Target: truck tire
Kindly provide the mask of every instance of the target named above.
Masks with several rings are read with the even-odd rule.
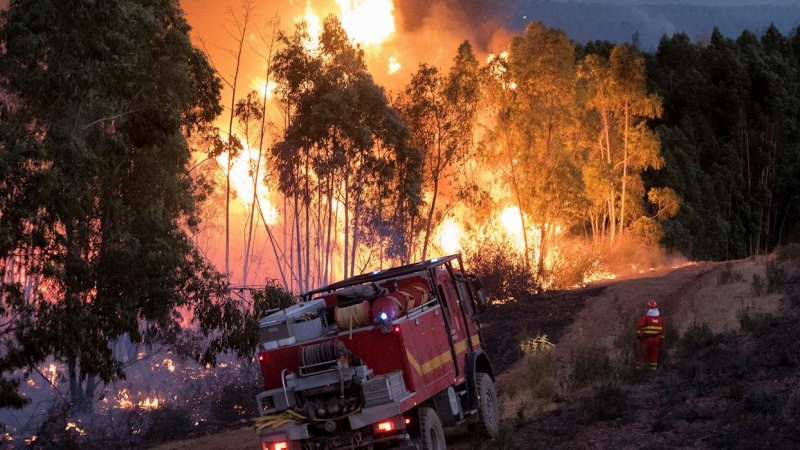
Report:
[[[446,450],[446,443],[443,428],[440,420],[435,410],[428,407],[421,407],[419,413],[419,420],[422,445],[422,450]]]
[[[489,438],[495,438],[499,432],[500,425],[499,421],[500,417],[499,405],[494,384],[489,374],[485,373],[476,373],[476,389],[479,397],[477,431],[482,435]]]

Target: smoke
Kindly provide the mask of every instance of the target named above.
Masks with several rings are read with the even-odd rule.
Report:
[[[398,0],[396,5],[406,30],[410,32],[415,32],[427,26],[435,25],[435,19],[432,24],[431,18],[439,18],[440,11],[448,11],[452,16],[451,20],[458,26],[461,31],[472,35],[473,45],[479,50],[487,50],[498,30],[505,29],[511,21],[515,3],[515,0],[440,0],[434,3],[427,0]]]

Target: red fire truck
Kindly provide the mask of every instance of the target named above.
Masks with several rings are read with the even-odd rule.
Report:
[[[486,295],[478,278],[463,271],[462,256],[458,254],[358,276],[303,294],[300,302],[262,318],[259,324],[261,350],[258,356],[266,390],[257,396],[260,416],[255,419],[263,450],[408,449],[440,450],[446,448],[443,428],[467,424],[468,428],[491,439],[499,431],[499,409],[491,363],[482,349],[481,326],[477,315],[486,308]]]

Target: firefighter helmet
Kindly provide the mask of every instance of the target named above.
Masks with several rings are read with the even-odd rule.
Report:
[[[647,304],[647,308],[650,309],[657,308],[657,304],[656,301],[652,300],[648,300]]]

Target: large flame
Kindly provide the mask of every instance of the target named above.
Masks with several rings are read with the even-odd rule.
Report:
[[[378,46],[396,31],[393,14],[394,6],[392,0],[335,0],[342,10],[340,18],[344,29],[350,38],[358,44]]]
[[[338,16],[342,24],[342,27],[353,42],[362,46],[380,49],[381,44],[385,42],[396,30],[393,14],[394,8],[392,0],[335,0],[340,10]],[[316,50],[319,45],[319,40],[322,30],[322,21],[319,15],[308,1],[304,14],[296,18],[296,21],[305,21],[310,40],[306,45],[307,50]]]
[[[258,165],[258,156],[256,152],[250,149],[246,142],[243,141],[244,148],[239,157],[233,160],[230,173],[231,178],[231,182],[241,203],[248,207],[252,204],[253,200],[254,184],[253,178],[256,166]],[[271,204],[269,188],[261,182],[263,180],[258,180],[257,187],[259,204],[268,225],[273,225],[278,223],[279,217],[276,208]],[[227,153],[223,153],[216,159],[223,172],[226,172],[227,162]],[[264,162],[262,158],[261,165],[261,170],[263,171]]]
[[[508,236],[517,247],[519,250],[523,250],[525,247],[524,231],[522,227],[522,222],[520,216],[520,211],[518,207],[514,206],[509,206],[501,212],[499,219],[505,229]]]

